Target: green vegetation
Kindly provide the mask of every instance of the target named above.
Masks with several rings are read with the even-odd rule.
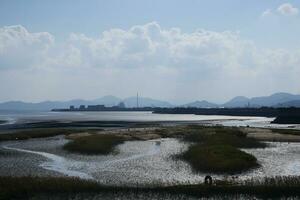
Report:
[[[195,171],[207,172],[222,173],[234,173],[243,171],[258,166],[257,161],[255,157],[240,150],[231,146],[226,145],[192,145],[188,150],[181,155],[183,159],[190,163],[192,167]]]
[[[186,128],[189,134],[185,134],[182,139],[186,141],[194,143],[188,148],[189,149],[178,156],[178,157],[188,162],[192,167],[195,171],[217,173],[227,173],[232,174],[241,172],[259,166],[255,157],[249,154],[238,149],[239,148],[262,148],[266,146],[265,144],[258,141],[252,138],[248,138],[246,134],[237,128],[213,127],[209,127],[197,126],[193,125]]]
[[[73,152],[85,154],[107,154],[111,153],[114,149],[115,146],[124,142],[124,138],[119,136],[106,134],[95,134],[87,136],[81,137],[76,138],[63,146],[64,149]]]
[[[33,138],[38,138],[51,137],[59,135],[67,135],[71,134],[75,132],[77,133],[80,132],[85,132],[82,130],[74,129],[70,129],[52,128],[44,128],[40,129],[35,129],[27,130],[23,130],[7,133],[0,134],[0,143],[1,141],[14,140],[25,140]]]
[[[200,143],[207,145],[229,145],[238,148],[262,148],[266,147],[266,144],[260,142],[253,138],[248,138],[246,133],[243,132],[237,128],[231,127],[225,127],[219,126],[213,127],[209,127],[197,126],[195,125],[191,127],[188,127],[189,134],[185,134],[183,138],[184,142],[185,141]]]
[[[154,185],[146,187],[107,186],[104,186],[96,182],[89,180],[84,180],[76,178],[64,177],[59,178],[57,177],[0,177],[0,199],[10,199],[17,198],[26,199],[38,194],[54,195],[61,194],[67,194],[90,193],[94,194],[101,193],[111,193],[122,192],[122,193],[126,199],[126,193],[140,193],[144,194],[155,193],[163,193],[191,195],[198,197],[222,197],[230,195],[244,195],[254,197],[269,198],[292,197],[299,197],[300,193],[300,177],[279,177],[265,178],[259,181],[255,180],[250,180],[243,182],[231,182],[225,181],[219,182],[210,186],[202,184],[166,186],[160,185]]]
[[[272,132],[275,133],[283,134],[294,135],[300,135],[300,130],[290,129],[271,129]]]
[[[25,199],[35,193],[47,193],[52,194],[50,193],[69,192],[69,193],[76,192],[82,192],[89,191],[89,192],[98,190],[99,188],[98,184],[92,181],[82,180],[78,178],[66,178],[42,177],[44,178],[38,177],[0,177],[0,199],[20,198]]]

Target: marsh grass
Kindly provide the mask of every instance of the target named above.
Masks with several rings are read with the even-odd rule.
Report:
[[[300,130],[290,129],[271,129],[272,132],[275,133],[283,134],[294,135],[300,135]]]
[[[259,166],[255,157],[238,149],[228,145],[199,145],[195,144],[197,145],[192,145],[189,149],[182,154],[181,157],[190,164],[195,171],[207,172],[222,173],[236,173],[240,172]]]
[[[76,139],[72,140],[64,145],[63,148],[68,151],[77,153],[86,154],[108,154],[114,151],[115,146],[124,142],[124,138],[119,136],[106,134],[93,134],[93,135],[75,138]]]
[[[253,197],[269,198],[292,197],[299,197],[300,193],[300,177],[277,177],[265,178],[261,180],[250,180],[242,182],[229,182],[223,181],[222,184],[214,184],[210,186],[202,184],[190,184],[170,186],[157,185],[141,187],[113,186],[105,186],[91,180],[83,180],[78,178],[64,177],[2,177],[0,179],[0,199],[26,199],[37,194],[53,195],[62,194],[68,194],[89,193],[93,194],[102,193],[117,193],[121,195],[120,198],[126,199],[126,194],[131,193],[140,193],[144,194],[157,193],[179,195],[186,195],[200,197],[232,197],[242,195]]]
[[[239,148],[262,148],[266,147],[266,144],[259,141],[253,138],[251,138],[247,137],[247,134],[243,132],[239,129],[234,127],[225,127],[219,126],[213,127],[209,127],[193,125],[193,126],[188,127],[187,130],[189,133],[184,135],[182,139],[185,141],[197,143],[204,143],[207,145],[228,145]]]
[[[259,166],[255,157],[243,151],[239,150],[239,148],[262,148],[267,147],[265,143],[260,142],[253,138],[248,138],[246,133],[243,132],[237,128],[223,127],[207,127],[194,125],[186,127],[188,134],[184,134],[181,140],[188,142],[192,142],[192,143],[187,150],[179,155],[178,158],[185,160],[190,164],[194,171],[199,172],[219,173],[234,174],[242,172]]]
[[[38,138],[51,137],[59,135],[66,135],[71,134],[75,132],[77,132],[75,133],[87,131],[85,130],[72,129],[54,128],[43,128],[39,129],[21,130],[20,130],[8,133],[4,133],[0,134],[0,143],[1,141],[14,140],[25,140],[34,138]]]

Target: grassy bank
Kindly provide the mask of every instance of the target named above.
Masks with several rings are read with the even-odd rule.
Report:
[[[182,139],[185,141],[203,144],[208,145],[228,145],[239,148],[262,148],[266,147],[266,144],[258,141],[257,139],[247,137],[247,134],[243,132],[239,129],[234,127],[222,127],[224,126],[209,127],[193,125],[194,126],[187,126],[187,134],[184,134]]]
[[[85,154],[108,154],[114,151],[115,146],[124,142],[124,138],[116,135],[94,134],[95,135],[91,135],[82,137],[75,138],[75,139],[70,141],[69,143],[65,144],[63,148],[68,151],[73,152]]]
[[[66,135],[71,134],[75,132],[77,133],[80,132],[85,132],[86,130],[71,129],[51,128],[43,128],[41,129],[21,130],[16,131],[7,133],[1,133],[0,136],[0,143],[1,141],[14,140],[25,140],[33,138],[38,138],[51,137],[59,135]]]
[[[248,138],[246,134],[237,128],[217,127],[211,127],[191,126],[186,129],[191,132],[189,134],[185,134],[182,140],[192,142],[192,145],[184,152],[180,155],[178,157],[188,162],[191,166],[196,172],[223,173],[233,174],[242,172],[258,166],[257,159],[253,156],[238,149],[240,148],[262,148],[266,146],[265,144],[260,142],[253,138]]]
[[[300,135],[300,130],[288,129],[271,129],[272,132],[275,133],[283,134],[292,135]]]
[[[20,198],[25,199],[37,194],[46,194],[51,195],[63,193],[95,193],[93,194],[108,192],[116,193],[117,192],[123,192],[124,197],[126,198],[126,193],[162,193],[179,194],[192,195],[198,197],[206,197],[217,196],[222,197],[226,195],[250,195],[254,197],[272,198],[296,196],[296,197],[300,195],[300,177],[282,177],[266,178],[260,181],[250,180],[242,183],[238,182],[228,182],[224,181],[220,184],[216,184],[209,186],[203,184],[189,185],[163,186],[156,185],[145,187],[108,186],[104,186],[92,181],[75,178],[34,177],[0,177],[0,199],[5,199]]]
[[[185,152],[180,156],[189,163],[195,171],[207,172],[220,173],[236,173],[244,171],[259,166],[255,157],[238,149],[228,145],[207,145],[209,146],[203,145],[193,145]]]

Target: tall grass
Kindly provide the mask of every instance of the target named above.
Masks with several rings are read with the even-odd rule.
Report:
[[[239,148],[262,148],[266,147],[266,144],[259,141],[253,138],[249,138],[246,133],[242,132],[240,129],[232,127],[224,127],[220,126],[212,127],[207,127],[192,125],[194,126],[189,126],[186,131],[189,133],[183,136],[183,140],[186,141],[198,143],[204,143],[207,145],[228,145]]]
[[[167,186],[161,186],[157,185],[153,186],[137,187],[115,186],[105,186],[90,180],[82,180],[77,178],[63,177],[59,178],[55,177],[2,177],[0,179],[0,199],[10,199],[14,198],[25,199],[37,194],[47,194],[49,195],[65,193],[73,194],[84,193],[94,193],[94,194],[107,192],[114,193],[122,192],[124,198],[126,198],[126,193],[140,193],[144,194],[151,193],[158,193],[179,195],[180,194],[189,195],[200,197],[217,197],[245,195],[253,198],[255,197],[268,198],[293,197],[299,197],[300,193],[300,177],[273,177],[260,180],[250,180],[243,182],[222,182],[222,184],[213,184],[211,187],[203,184]]]
[[[114,135],[102,134],[95,134],[93,135],[87,136],[75,138],[75,139],[66,144],[65,144],[63,148],[68,151],[73,152],[84,154],[108,154],[112,152],[114,150],[115,146],[124,142],[124,138],[119,136]]]
[[[25,140],[33,138],[38,138],[51,137],[59,135],[66,135],[71,134],[75,132],[83,132],[83,130],[72,129],[54,128],[42,128],[40,129],[22,130],[13,132],[0,134],[0,143],[1,141],[14,140]]]
[[[255,157],[238,149],[228,145],[193,145],[185,152],[180,156],[185,160],[191,164],[192,168],[196,171],[206,172],[221,173],[236,173],[240,172],[259,166]]]
[[[192,142],[192,145],[184,152],[180,155],[178,157],[188,162],[191,166],[196,172],[225,173],[232,174],[239,173],[246,170],[259,166],[255,157],[249,154],[238,149],[239,148],[262,148],[266,146],[265,144],[260,142],[253,138],[248,138],[246,134],[237,128],[221,127],[211,127],[197,126],[193,125],[187,127],[187,134],[184,134],[182,139],[185,141]]]
[[[294,135],[300,135],[300,130],[288,129],[271,129],[272,132],[275,133],[283,134]]]

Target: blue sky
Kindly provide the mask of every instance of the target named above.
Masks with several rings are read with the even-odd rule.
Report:
[[[85,1],[57,0],[48,1],[30,0],[0,0],[0,79],[2,94],[0,101],[17,99],[31,101],[37,101],[49,99],[93,98],[108,94],[123,96],[132,96],[138,89],[145,96],[180,102],[198,99],[206,99],[214,101],[223,101],[235,95],[253,96],[267,94],[281,90],[288,92],[299,93],[299,82],[293,75],[298,72],[300,38],[300,17],[299,13],[300,1],[263,0],[213,0],[207,1],[201,0],[177,1],[167,0],[163,1],[117,0],[104,1],[94,0]],[[76,87],[85,91],[81,95],[69,89],[63,89],[59,84]],[[48,94],[37,87],[38,82],[49,89]],[[132,31],[136,25],[144,31],[142,35]],[[145,74],[152,75],[156,83],[152,84],[144,84],[151,81]],[[188,92],[192,86],[198,87],[201,92]],[[205,90],[205,84],[212,85],[212,91]],[[100,80],[94,75],[105,76],[108,80]],[[233,80],[228,85],[221,82],[229,79]],[[180,29],[180,34],[171,31],[175,28]],[[88,79],[91,81],[84,84],[77,84]],[[257,83],[265,85],[257,90]],[[101,88],[96,95],[93,91],[97,88]],[[124,88],[117,88],[117,84],[122,84]],[[17,24],[20,28],[11,28]],[[195,34],[202,29],[202,34]],[[15,77],[14,82],[8,77]],[[160,88],[161,83],[166,88]],[[86,79],[79,76],[84,75]],[[9,36],[10,40],[5,39]]]
[[[280,0],[242,0],[212,0],[208,1],[200,0],[179,1],[167,0],[162,1],[158,0],[145,1],[135,0],[105,0],[89,0],[88,2],[83,0],[55,0],[49,1],[30,0],[26,1],[18,0],[0,0],[0,25],[4,26],[20,24],[33,32],[47,31],[55,35],[57,39],[66,37],[72,32],[78,32],[94,37],[105,30],[113,28],[123,28],[125,29],[138,24],[144,24],[152,21],[156,21],[165,28],[178,27],[187,32],[191,32],[200,28],[215,31],[233,30],[241,32],[244,37],[257,41],[262,45],[270,45],[279,47],[286,46],[294,47],[300,43],[294,41],[300,33],[299,16],[292,18],[282,18],[274,17],[267,20],[261,18],[261,14],[267,9],[275,9],[280,5],[287,2]],[[288,1],[295,7],[300,7],[300,1]],[[285,36],[285,42],[280,41]]]

